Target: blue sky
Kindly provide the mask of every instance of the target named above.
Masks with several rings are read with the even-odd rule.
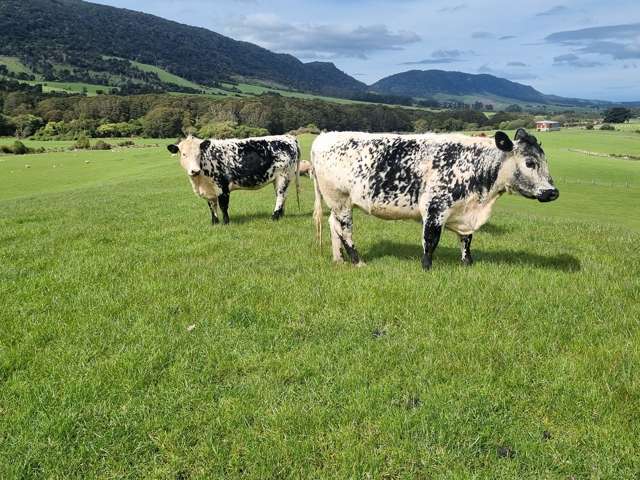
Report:
[[[250,41],[275,51],[294,54],[303,61],[324,60],[333,62],[341,69],[362,81],[372,83],[383,77],[411,69],[438,69],[492,74],[530,85],[545,93],[566,96],[620,101],[640,99],[640,0],[586,1],[539,0],[535,2],[475,1],[470,0],[432,1],[408,0],[325,0],[321,1],[299,0],[92,0],[100,3],[142,11],[187,24],[204,27],[236,39]]]

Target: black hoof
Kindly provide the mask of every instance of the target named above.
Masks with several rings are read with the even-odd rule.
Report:
[[[284,211],[280,210],[273,212],[272,216],[271,217],[273,221],[277,221],[281,219],[284,215]]]
[[[422,260],[422,266],[423,270],[427,271],[431,269],[432,267],[432,260],[428,258],[424,257]]]
[[[461,262],[463,266],[472,266],[473,264],[473,259],[470,257],[465,257],[467,258],[463,258]]]

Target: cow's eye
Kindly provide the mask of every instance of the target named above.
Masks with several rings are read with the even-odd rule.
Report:
[[[533,169],[536,167],[536,163],[532,160],[527,160],[525,163],[528,168]]]

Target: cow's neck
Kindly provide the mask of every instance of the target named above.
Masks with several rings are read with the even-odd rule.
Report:
[[[505,154],[496,148],[485,150],[484,154],[474,158],[473,164],[474,180],[471,190],[478,195],[481,203],[493,203],[497,197],[504,193],[505,187],[506,177],[503,173],[505,161]]]
[[[511,155],[497,150],[495,157],[495,164],[498,168],[498,174],[495,182],[492,188],[489,192],[488,196],[494,199],[500,196],[510,190],[511,179],[513,175],[515,167],[515,158]]]

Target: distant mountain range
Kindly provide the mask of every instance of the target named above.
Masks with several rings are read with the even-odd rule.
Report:
[[[398,95],[419,98],[449,98],[454,99],[468,97],[490,101],[495,99],[499,102],[512,101],[534,104],[565,106],[581,106],[604,105],[610,103],[605,101],[576,99],[544,94],[532,87],[488,74],[472,74],[454,71],[432,70],[412,70],[384,78],[372,85],[369,89],[374,92],[389,95]]]
[[[359,98],[370,93],[427,99],[472,101],[476,100],[495,101],[502,104],[512,102],[574,106],[600,105],[606,103],[546,95],[528,86],[486,74],[477,75],[439,70],[414,70],[389,76],[369,86],[340,71],[333,63],[323,62],[303,63],[292,55],[275,53],[251,43],[237,41],[206,29],[184,25],[148,14],[75,0],[0,0],[0,55],[18,58],[32,70],[46,80],[82,81],[110,85],[122,83],[162,85],[163,81],[151,70],[140,71],[133,62],[154,66],[197,85],[212,86],[225,81],[237,81],[262,84],[317,94],[347,98]]]
[[[501,78],[486,74],[475,75],[466,73],[437,70],[413,70],[389,76],[377,82],[371,86],[372,91],[380,93],[425,98],[431,97],[438,94],[460,96],[482,94],[486,94],[536,103],[547,103],[546,96],[533,88]]]

